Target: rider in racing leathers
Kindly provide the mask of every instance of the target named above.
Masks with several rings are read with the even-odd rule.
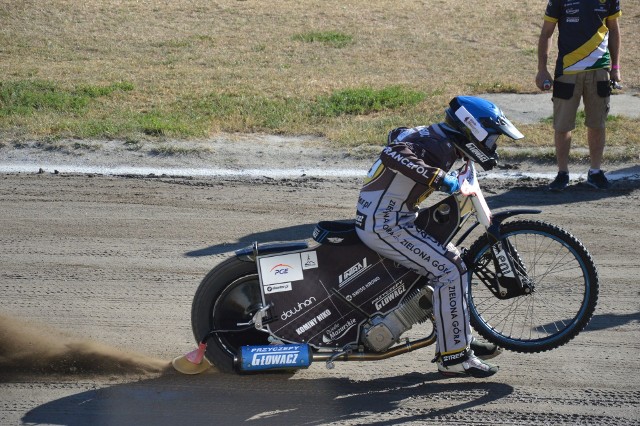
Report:
[[[445,122],[412,128],[398,128],[390,131],[387,145],[371,168],[359,195],[356,228],[360,239],[368,246],[382,255],[433,279],[433,303],[437,334],[436,355],[439,372],[448,375],[470,375],[476,377],[487,377],[496,373],[499,368],[483,361],[498,354],[500,349],[494,346],[473,340],[470,329],[467,302],[468,277],[466,267],[454,245],[443,246],[424,232],[414,226],[419,206],[434,190],[442,190],[451,194],[460,189],[456,172],[447,173],[458,159],[464,157],[471,158],[486,170],[490,169],[497,163],[496,142],[502,133],[516,140],[524,137],[494,104],[481,98],[459,96],[450,101]]]

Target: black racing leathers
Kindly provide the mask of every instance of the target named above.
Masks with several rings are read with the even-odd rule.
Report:
[[[460,257],[458,250],[451,244],[445,247],[425,233],[415,228],[414,223],[421,202],[442,184],[443,178],[458,158],[456,149],[445,133],[443,124],[436,124],[428,127],[422,126],[410,129],[398,129],[390,133],[395,138],[384,149],[370,170],[360,193],[357,208],[356,224],[359,237],[368,246],[382,255],[421,273],[433,277],[434,295],[433,303],[438,337],[436,350],[440,353],[445,364],[452,364],[466,360],[471,336],[466,302],[467,286],[466,268]]]

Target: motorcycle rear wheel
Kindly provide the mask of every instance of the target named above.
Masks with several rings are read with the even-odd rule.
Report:
[[[206,358],[222,372],[227,373],[235,372],[235,359],[241,346],[248,345],[264,345],[269,344],[266,333],[258,331],[254,327],[240,326],[238,324],[250,322],[254,314],[261,306],[261,294],[257,268],[254,262],[247,262],[234,257],[224,261],[209,272],[202,281],[194,296],[191,316],[193,333],[197,342],[201,342],[212,330],[219,330],[211,335],[207,340]]]
[[[470,248],[467,254],[469,262],[469,308],[471,325],[484,338],[506,349],[526,353],[535,353],[554,349],[567,343],[582,331],[593,315],[598,300],[598,277],[596,267],[590,255],[581,242],[568,232],[556,226],[540,221],[521,220],[502,224],[500,230],[501,234],[515,249],[518,259],[513,263],[521,265],[518,269],[520,274],[528,276],[533,284],[533,291],[529,294],[506,299],[499,299],[481,279],[477,272],[482,270],[484,276],[495,276],[496,272],[489,241],[486,236],[480,237]]]

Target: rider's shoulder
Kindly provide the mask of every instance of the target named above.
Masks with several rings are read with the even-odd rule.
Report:
[[[390,143],[415,142],[424,139],[432,138],[434,135],[432,128],[432,126],[424,125],[423,125],[410,128],[406,127],[402,127],[395,129],[390,132]]]

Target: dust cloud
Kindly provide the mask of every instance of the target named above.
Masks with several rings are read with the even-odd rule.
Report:
[[[158,374],[168,371],[170,367],[169,362],[137,353],[125,351],[103,344],[83,339],[72,338],[50,328],[33,324],[0,314],[0,376],[27,374],[80,375],[84,374],[103,375],[128,375],[132,374],[145,375]]]

